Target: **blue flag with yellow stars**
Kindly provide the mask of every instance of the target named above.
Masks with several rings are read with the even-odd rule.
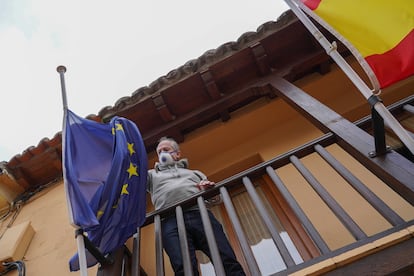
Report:
[[[63,138],[63,174],[70,221],[72,225],[87,232],[88,238],[103,255],[114,251],[125,243],[145,221],[146,207],[147,157],[145,147],[140,133],[136,125],[132,121],[119,117],[115,117],[107,124],[97,122],[79,117],[70,110],[66,110],[64,115]],[[69,262],[71,272],[79,269],[79,263],[77,253]],[[87,263],[88,267],[93,266],[98,262],[86,249]]]

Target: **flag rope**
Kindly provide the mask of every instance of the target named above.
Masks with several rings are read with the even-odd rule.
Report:
[[[374,72],[365,59],[355,47],[343,36],[328,24],[322,20],[311,11],[303,2],[294,0],[298,7],[322,26],[330,32],[342,42],[350,51],[366,74],[370,81],[373,87],[372,90],[375,95],[380,95],[381,91],[380,84]],[[337,49],[335,40],[334,42],[330,43],[336,47],[331,50],[326,52],[330,55],[330,53],[333,49]]]

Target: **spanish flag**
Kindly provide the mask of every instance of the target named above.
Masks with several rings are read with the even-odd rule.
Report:
[[[309,10],[304,12],[317,14],[312,16],[335,35],[340,34],[339,39],[344,38],[345,45],[352,45],[365,60],[371,68],[377,79],[381,88],[386,87],[398,81],[406,78],[414,74],[414,0],[301,0]],[[323,25],[323,20],[327,23]],[[322,23],[318,18],[322,19]]]

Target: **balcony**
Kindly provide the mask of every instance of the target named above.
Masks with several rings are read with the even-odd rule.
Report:
[[[202,255],[198,256],[202,275],[225,275],[207,213],[209,208],[221,222],[241,264],[249,275],[351,275],[389,275],[404,275],[408,271],[412,271],[414,247],[414,219],[413,162],[412,155],[390,134],[386,133],[387,142],[393,148],[379,155],[370,134],[371,117],[367,117],[353,124],[345,120],[332,120],[339,116],[308,97],[304,102],[314,101],[314,106],[322,108],[323,118],[331,124],[322,122],[329,130],[326,134],[302,146],[246,169],[217,183],[216,187],[165,209],[148,213],[146,221],[134,239],[132,259],[133,275],[137,275],[138,267],[153,271],[158,275],[165,275],[168,261],[164,258],[160,227],[162,218],[173,215],[177,217],[183,255],[188,257],[183,218],[183,210],[197,204],[201,212],[212,256],[211,260]],[[412,111],[413,96],[391,106],[389,110],[398,115],[402,124],[412,133],[413,121]],[[142,247],[142,236],[146,241],[151,231],[155,244],[154,267],[148,267],[142,256],[153,253]],[[208,207],[206,201],[219,196],[219,201]],[[187,274],[191,275],[189,258],[185,267]],[[318,114],[309,112],[316,120]],[[300,101],[292,100],[300,107]]]

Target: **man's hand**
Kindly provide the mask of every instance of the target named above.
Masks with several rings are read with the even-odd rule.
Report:
[[[207,180],[201,180],[203,181],[199,181],[201,182],[195,185],[201,190],[205,190],[211,188],[215,186],[215,182],[214,182]]]

